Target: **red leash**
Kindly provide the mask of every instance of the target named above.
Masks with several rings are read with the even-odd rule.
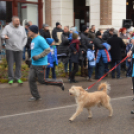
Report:
[[[108,75],[106,74],[108,74],[114,70],[115,68],[116,70],[116,66],[117,67],[122,63],[129,57],[127,56],[123,59],[122,59],[120,63],[116,65],[105,74],[98,80],[87,88],[87,90],[88,90],[94,86],[94,85],[100,81],[105,77]]]

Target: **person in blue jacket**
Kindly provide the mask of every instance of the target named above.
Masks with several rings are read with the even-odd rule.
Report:
[[[49,78],[50,69],[51,67],[52,74],[52,78],[55,79],[56,79],[55,66],[58,65],[57,52],[57,51],[54,40],[55,39],[49,38],[46,39],[47,42],[50,46],[50,53],[46,56],[48,56],[48,64],[49,64],[46,69],[46,78]]]
[[[91,78],[93,71],[94,68],[96,63],[95,59],[95,55],[94,44],[90,44],[92,45],[88,48],[87,52],[88,64],[88,72],[89,82],[92,82]]]

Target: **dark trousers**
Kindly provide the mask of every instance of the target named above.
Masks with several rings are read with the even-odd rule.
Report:
[[[78,65],[80,64],[76,63],[71,63],[74,65],[73,68],[70,78],[71,80],[75,80],[75,76],[78,70]]]
[[[101,57],[99,63],[96,64],[95,71],[95,79],[99,79],[103,76],[105,68],[105,63],[104,65],[103,61]]]
[[[132,62],[127,62],[127,72],[126,76],[132,76]]]
[[[115,78],[115,70],[117,71],[117,78],[120,78],[120,64],[118,67],[112,71],[112,78]],[[111,64],[111,68],[113,68],[115,65],[120,63],[120,60],[112,60]]]
[[[27,50],[28,56],[28,58],[31,58],[31,50],[25,47],[24,46],[23,55],[23,60],[25,60],[25,53]]]
[[[6,50],[6,58],[8,66],[8,78],[9,80],[13,80],[15,78],[17,80],[21,78],[21,65],[22,55],[22,51],[18,51]],[[15,73],[14,75],[13,66],[15,62],[16,67],[15,72]]]
[[[35,66],[31,65],[30,69],[29,78],[29,83],[30,89],[32,96],[36,98],[36,99],[40,98],[40,97],[37,87],[36,81],[38,80],[39,83],[48,85],[52,85],[61,86],[63,85],[63,81],[59,79],[46,79],[45,76],[45,71],[46,71],[44,66]]]
[[[55,79],[56,79],[55,66],[55,64],[53,68],[47,68],[46,69],[46,78],[49,78],[50,69],[51,69],[52,74],[52,78]]]
[[[89,65],[88,66],[88,77],[91,78],[93,71],[94,67]]]

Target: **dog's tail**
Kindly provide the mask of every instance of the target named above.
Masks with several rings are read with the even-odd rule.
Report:
[[[109,85],[106,81],[105,83],[101,83],[98,88],[98,90],[101,90],[107,93],[108,94],[110,90],[111,89],[110,84]]]

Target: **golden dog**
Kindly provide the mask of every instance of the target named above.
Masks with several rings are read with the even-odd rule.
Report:
[[[72,116],[69,120],[69,121],[73,121],[83,110],[83,108],[86,108],[87,109],[89,114],[88,118],[92,118],[92,114],[90,108],[96,105],[98,106],[102,106],[109,110],[109,116],[112,116],[113,115],[113,111],[112,107],[110,103],[110,98],[107,94],[108,90],[110,90],[110,88],[109,84],[105,82],[106,83],[101,83],[98,88],[98,90],[102,90],[103,91],[98,91],[91,93],[89,93],[82,88],[83,87],[78,87],[72,86],[70,90],[69,88],[69,94],[72,96],[74,96],[76,101],[77,105],[76,113],[73,115]]]

